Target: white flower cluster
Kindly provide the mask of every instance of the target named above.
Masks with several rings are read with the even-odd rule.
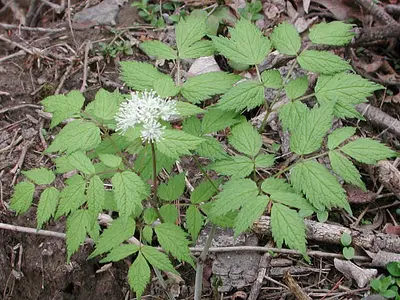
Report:
[[[159,141],[162,137],[165,127],[161,125],[160,120],[168,121],[173,116],[178,114],[176,107],[176,101],[167,99],[163,99],[156,95],[155,91],[145,91],[143,92],[131,92],[132,98],[121,104],[118,112],[115,118],[117,122],[117,131],[121,131],[123,135],[129,128],[137,126],[142,126],[141,135],[143,142],[152,142]]]

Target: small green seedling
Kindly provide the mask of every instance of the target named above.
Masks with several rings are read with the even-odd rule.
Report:
[[[132,46],[129,41],[117,41],[110,44],[103,43],[99,43],[101,53],[106,57],[110,57],[114,58],[118,56],[119,54],[132,55],[133,53]]]
[[[390,275],[388,276],[382,276],[376,279],[371,280],[370,285],[372,288],[374,290],[382,296],[386,298],[391,299],[400,300],[399,288],[400,286],[400,262],[390,262],[386,267]]]
[[[354,259],[355,253],[354,248],[350,246],[352,242],[352,238],[348,233],[344,232],[341,237],[341,243],[343,247],[343,248],[342,252],[344,257],[348,260],[351,260],[353,257]]]
[[[255,2],[246,3],[246,6],[243,8],[239,8],[238,11],[241,16],[242,17],[249,20],[254,21],[260,20],[263,16],[263,15],[259,13],[262,11],[262,5],[261,1],[253,1]]]

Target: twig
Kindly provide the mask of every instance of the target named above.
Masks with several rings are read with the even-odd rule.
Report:
[[[17,2],[18,1],[10,1],[6,2],[6,0],[2,0],[1,2],[6,5],[7,5],[14,15],[14,18],[18,20],[20,24],[26,24],[26,18],[23,11],[19,6]]]
[[[3,62],[9,59],[11,59],[15,57],[23,56],[27,53],[23,50],[20,50],[17,52],[4,57],[0,58],[0,62]]]
[[[65,0],[63,0],[61,1],[61,5],[56,4],[51,2],[47,0],[39,0],[42,2],[47,5],[51,7],[55,10],[57,14],[59,14],[63,12],[65,8]]]
[[[355,0],[358,4],[364,8],[369,13],[373,15],[379,20],[385,24],[388,25],[394,25],[398,24],[385,10],[374,3],[373,1],[369,0]]]
[[[291,292],[295,295],[296,299],[303,300],[311,300],[311,299],[301,288],[295,280],[290,274],[287,270],[284,275],[283,280],[285,283],[289,288]]]
[[[33,108],[40,109],[43,107],[35,104],[22,104],[20,105],[14,106],[12,107],[4,108],[0,110],[0,114],[2,114],[9,111],[17,110],[22,108],[29,107]]]
[[[68,28],[63,27],[59,28],[52,28],[34,27],[29,27],[16,25],[14,24],[0,23],[0,27],[4,28],[5,29],[15,29],[28,31],[45,32],[53,32],[51,33],[57,32],[61,32],[66,30]]]
[[[1,40],[10,44],[15,47],[17,47],[32,55],[37,54],[41,54],[41,50],[37,48],[33,47],[32,46],[32,50],[22,45],[7,38],[3,35],[0,35],[0,40]]]
[[[72,37],[73,40],[75,45],[77,46],[78,44],[75,38],[75,35],[73,29],[71,15],[71,1],[69,0],[67,0],[67,17],[70,30]]]
[[[72,63],[67,67],[65,72],[60,80],[60,82],[55,91],[54,94],[59,94],[61,89],[64,84],[65,81],[70,74],[72,70],[73,66],[73,63]]]
[[[89,50],[91,49],[92,45],[91,41],[90,40],[86,42],[85,53],[84,60],[84,64],[83,69],[84,67],[83,74],[82,85],[80,89],[81,94],[82,93],[85,91],[87,84],[87,76],[88,62],[88,58]]]
[[[7,146],[1,149],[0,148],[0,153],[6,152],[7,151],[19,143],[23,140],[23,137],[21,136],[15,141],[13,140],[10,145]]]

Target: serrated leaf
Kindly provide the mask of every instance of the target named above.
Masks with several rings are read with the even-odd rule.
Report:
[[[153,234],[153,230],[151,226],[148,225],[144,226],[144,227],[142,231],[142,236],[145,241],[150,244],[152,243]]]
[[[262,62],[270,51],[271,45],[270,41],[262,33],[257,27],[248,20],[242,18],[235,24],[235,28],[229,28],[229,32],[231,37],[230,39],[223,37],[212,37],[215,46],[220,53],[229,59],[242,64],[255,65]]]
[[[305,199],[301,196],[293,192],[283,191],[278,191],[280,190],[272,192],[270,196],[270,198],[275,201],[273,202],[278,202],[287,206],[288,206],[299,209],[313,212],[314,211],[314,207]]]
[[[51,121],[50,128],[52,128],[59,124],[62,121],[80,112],[85,100],[82,94],[78,91],[70,91],[66,96],[62,95],[53,95],[46,98],[40,102],[44,106],[46,111],[53,113]]]
[[[330,52],[326,51],[309,50],[305,50],[296,58],[300,66],[304,69],[315,73],[328,74],[334,74],[340,72],[346,71],[347,70],[351,70],[351,67],[349,63],[338,56]]]
[[[355,26],[352,24],[346,24],[340,21],[334,21],[327,23],[323,22],[314,26],[310,29],[309,37],[312,42],[316,44],[335,45],[340,46],[348,44],[357,33],[349,31]]]
[[[216,109],[209,109],[207,113],[203,116],[202,122],[201,133],[204,134],[215,132],[222,130],[239,122],[237,118],[237,114],[231,110],[227,112],[222,110]]]
[[[167,255],[161,252],[157,249],[153,247],[147,246],[143,246],[141,250],[141,252],[149,263],[153,266],[160,270],[165,271],[172,272],[170,273],[178,274],[178,273],[172,265]]]
[[[113,190],[119,213],[122,219],[126,219],[133,214],[138,214],[142,211],[142,206],[141,202],[146,196],[146,187],[144,183],[140,177],[134,173],[130,171],[124,171],[124,172],[115,174],[112,179]]]
[[[176,104],[176,109],[179,115],[179,116],[183,117],[192,116],[200,114],[204,114],[206,111],[196,106],[186,102],[178,101]]]
[[[211,210],[211,214],[215,216],[221,216],[231,211],[238,209],[248,201],[255,198],[258,194],[258,190],[257,186],[255,182],[249,179],[238,179],[234,180],[230,180],[223,185],[222,191],[218,194]]]
[[[94,166],[97,174],[99,174],[99,177],[102,179],[109,179],[111,178],[118,172],[115,168],[111,168],[105,165],[104,163],[100,162],[99,163],[95,163]]]
[[[154,82],[154,89],[160,97],[164,98],[176,96],[179,93],[180,89],[178,86],[176,86],[174,82],[170,76],[163,74],[158,78],[158,80]]]
[[[321,210],[329,209],[333,207],[341,207],[346,209],[346,211],[351,212],[349,204],[347,201],[346,194],[344,190],[338,182],[334,175],[333,176],[325,166],[314,161],[305,161],[297,163],[291,170],[290,179],[292,184],[295,189],[304,193],[309,201],[316,209]]]
[[[157,192],[159,197],[163,200],[168,201],[172,201],[176,200],[183,194],[185,187],[185,176],[184,172],[174,176],[169,177],[168,183],[163,183],[159,185]]]
[[[379,142],[368,138],[360,138],[356,140],[348,143],[339,149],[340,150],[353,158],[358,161],[363,163],[370,164],[376,164],[377,161],[396,156],[396,152],[390,149],[390,148]]]
[[[143,255],[140,253],[130,267],[128,273],[128,281],[133,290],[135,291],[137,299],[140,300],[143,293],[147,285],[150,281],[151,271],[150,273],[150,268],[146,260]]]
[[[21,213],[25,213],[30,207],[32,203],[33,199],[33,195],[35,190],[35,186],[32,183],[24,181],[19,183],[15,186],[13,195],[11,199],[11,209],[16,211],[18,214]]]
[[[61,130],[52,143],[44,152],[48,153],[60,151],[64,151],[68,154],[72,153],[79,150],[82,151],[90,150],[96,147],[101,141],[100,134],[100,130],[94,123],[81,120],[75,120],[68,124]]]
[[[85,111],[90,114],[91,114],[100,121],[103,122],[107,120],[110,121],[110,120],[114,121],[115,116],[119,108],[119,106],[124,100],[124,96],[119,93],[118,89],[111,93],[101,88],[95,95],[95,100],[89,103],[86,107]]]
[[[220,227],[225,228],[232,228],[234,225],[234,221],[238,213],[238,211],[232,211],[225,214],[221,216],[219,215],[213,215],[211,211],[214,204],[215,203],[209,202],[202,204],[200,208],[207,216],[208,220],[209,220],[214,224]]]
[[[296,55],[300,49],[301,45],[301,39],[299,34],[296,29],[293,25],[286,22],[283,22],[274,28],[273,32],[271,33],[270,38],[274,48],[278,50],[280,53],[290,55]]]
[[[200,136],[202,135],[201,130],[201,121],[195,116],[191,116],[183,121],[182,124],[182,130],[185,132],[195,136]]]
[[[90,174],[88,175],[95,173],[95,168],[91,161],[86,155],[84,152],[80,151],[76,151],[68,156],[68,160],[71,165],[76,169],[79,171],[83,172],[85,174]]]
[[[331,107],[321,107],[319,108],[315,108],[307,112],[307,114],[303,115],[302,118],[296,128],[293,130],[290,141],[290,147],[292,151],[300,155],[308,154],[318,150],[321,147],[322,141],[327,132],[331,128],[332,122],[332,111]]]
[[[140,246],[133,244],[123,244],[111,250],[109,254],[99,262],[103,263],[112,262],[116,262],[125,258],[137,252],[141,249]]]
[[[163,135],[163,139],[156,143],[157,150],[158,150],[165,155],[171,158],[176,159],[183,155],[190,155],[190,150],[195,150],[198,145],[203,141],[203,139],[186,133],[182,131],[166,129]]]
[[[334,115],[341,118],[350,117],[354,117],[354,111],[348,111],[347,106],[354,108],[354,105],[366,101],[366,97],[371,96],[373,92],[383,88],[382,86],[367,80],[358,75],[346,73],[340,73],[333,75],[322,75],[318,77],[317,83],[315,89],[315,94],[318,101],[321,105],[329,103],[334,104]]]
[[[179,227],[173,224],[169,223],[164,223],[157,225],[154,229],[156,233],[157,238],[162,248],[167,252],[172,254],[176,258],[180,261],[185,261],[192,265],[194,264],[193,260],[188,247],[190,243],[186,238],[186,233]]]
[[[241,77],[237,75],[223,72],[208,72],[210,73],[203,74],[188,78],[186,82],[183,84],[181,92],[184,97],[188,100],[193,103],[198,103],[209,98],[214,95],[221,94],[225,93],[230,90],[233,86]]]
[[[279,70],[274,69],[272,70],[267,70],[261,73],[261,79],[264,86],[264,87],[277,89],[282,87],[283,83],[283,81],[280,73]]]
[[[79,247],[84,241],[86,237],[86,233],[88,228],[90,227],[89,222],[88,210],[77,210],[71,214],[67,219],[66,226],[66,233],[67,255],[67,263],[69,263],[71,256],[77,251]]]
[[[186,211],[186,219],[187,229],[188,231],[191,235],[193,241],[197,241],[197,238],[200,231],[202,227],[204,218],[203,216],[195,205],[190,205]]]
[[[185,59],[192,58],[196,58],[214,55],[215,49],[213,42],[208,40],[201,40],[194,43],[189,47],[184,50],[184,52],[180,51],[180,58]]]
[[[303,118],[308,114],[308,110],[307,105],[306,105],[300,101],[290,101],[290,102],[284,105],[283,106],[279,111],[279,118],[282,123],[283,129],[292,132],[296,129],[302,118]]]
[[[193,14],[184,19],[181,19],[175,27],[176,41],[179,53],[179,57],[184,58],[186,53],[191,51],[190,47],[196,42],[200,40],[207,32],[206,20],[206,16],[197,16]]]
[[[110,136],[106,136],[101,142],[94,150],[94,152],[92,155],[88,154],[89,158],[93,158],[97,156],[102,153],[103,154],[114,154],[126,149],[131,143],[130,141],[129,141],[123,136],[117,133],[115,133]]]
[[[360,178],[361,176],[360,174],[352,162],[345,157],[337,151],[329,151],[329,157],[332,168],[335,173],[341,177],[348,183],[355,185],[359,187],[364,191],[366,191],[366,187]]]
[[[105,199],[103,205],[103,210],[109,210],[117,212],[118,210],[117,205],[114,198],[113,192],[109,190],[106,190],[105,193]]]
[[[248,229],[248,228],[252,226],[253,222],[257,220],[263,213],[269,201],[268,197],[264,196],[258,196],[250,200],[243,205],[235,219],[234,229],[235,233],[235,238],[241,233]]]
[[[271,194],[278,192],[287,192],[292,193],[296,192],[294,190],[286,180],[278,178],[270,177],[265,180],[264,181],[261,186],[262,190],[266,193]]]
[[[298,250],[302,253],[304,257],[308,258],[306,252],[306,237],[304,221],[295,210],[290,209],[282,204],[275,203],[272,207],[271,214],[271,229],[272,235],[276,243],[278,248],[282,247],[284,242],[289,248]]]
[[[252,173],[254,169],[254,165],[253,161],[249,158],[245,156],[233,156],[228,159],[220,160],[210,164],[207,167],[207,169],[211,169],[222,175],[230,176],[233,178],[242,178],[246,177]]]
[[[223,148],[220,142],[218,142],[215,138],[207,136],[203,136],[204,141],[196,148],[196,152],[199,156],[208,158],[212,160],[220,160],[229,158],[229,157]]]
[[[356,130],[356,128],[352,127],[344,127],[336,129],[328,136],[328,143],[327,143],[329,150],[332,150],[339,146],[340,144],[350,137],[355,134]]]
[[[116,168],[120,166],[122,162],[122,158],[118,156],[110,154],[105,154],[105,153],[103,154],[99,154],[99,157],[102,162],[107,166],[112,168]]]
[[[231,129],[231,134],[229,137],[229,142],[236,150],[245,154],[252,157],[256,156],[259,152],[261,148],[262,144],[262,140],[261,136],[255,128],[248,122],[243,122],[236,125]]]
[[[90,179],[89,184],[87,190],[87,203],[90,211],[92,211],[95,215],[97,218],[97,214],[102,211],[104,204],[106,196],[106,191],[105,191],[103,182],[100,178],[99,176],[95,175]]]
[[[179,213],[177,209],[174,205],[170,204],[166,204],[168,205],[163,205],[159,210],[160,213],[163,220],[164,221],[162,222],[175,224],[178,218]]]
[[[192,204],[196,204],[207,201],[214,195],[218,192],[218,188],[221,183],[222,183],[222,179],[213,180],[212,183],[209,179],[204,179],[193,191],[190,196],[190,200]]]
[[[51,171],[47,169],[43,168],[37,168],[26,171],[22,171],[22,172],[27,178],[31,180],[36,184],[41,185],[50,184],[54,181],[55,177],[54,173]]]
[[[146,208],[144,211],[143,217],[146,224],[151,224],[155,222],[158,218],[158,216],[157,211],[152,207],[148,207],[150,208]]]
[[[249,110],[258,106],[264,104],[264,86],[258,82],[253,80],[247,80],[242,82],[235,86],[222,96],[216,106],[217,107],[222,110],[235,110],[236,112],[240,112],[245,109]]]
[[[259,154],[255,159],[255,167],[258,168],[268,168],[273,166],[275,162],[275,156],[272,154]]]
[[[120,62],[121,68],[121,80],[126,83],[129,87],[140,91],[153,89],[155,83],[163,74],[161,73],[153,66],[151,64],[133,61],[126,61]]]
[[[151,147],[147,146],[142,149],[139,153],[134,163],[134,167],[136,171],[140,175],[143,180],[151,179],[153,172],[152,160]],[[156,173],[158,174],[162,169],[166,169],[169,172],[175,162],[175,160],[161,153],[160,151],[156,150]]]
[[[295,99],[303,95],[307,91],[308,87],[308,80],[307,76],[304,76],[297,78],[288,82],[284,87],[286,95],[291,99]]]
[[[70,161],[69,163],[68,156],[66,155],[62,155],[64,156],[60,156],[54,159],[54,162],[56,166],[56,170],[55,173],[58,174],[66,173],[70,171],[75,170],[75,167],[71,165]]]
[[[37,223],[37,229],[41,229],[43,224],[49,221],[50,218],[53,217],[56,211],[58,202],[59,194],[60,194],[58,190],[56,188],[52,187],[47,187],[41,194],[40,199],[38,205],[36,217]]]
[[[66,187],[62,190],[60,194],[60,198],[58,208],[55,217],[56,219],[63,215],[66,215],[71,212],[79,208],[86,200],[85,195],[84,195],[86,183],[83,178],[79,175],[74,175],[73,177],[69,178],[69,180]]]
[[[135,229],[135,221],[131,218],[126,219],[122,218],[119,218],[112,221],[108,228],[104,230],[104,231],[100,236],[95,246],[95,250],[89,255],[88,259],[94,258],[96,256],[104,253],[116,247],[123,242],[133,236]]]
[[[159,41],[155,40],[153,41],[146,41],[141,43],[139,47],[149,56],[153,56],[157,58],[158,59],[167,59],[172,60],[177,58],[177,52],[168,45]]]

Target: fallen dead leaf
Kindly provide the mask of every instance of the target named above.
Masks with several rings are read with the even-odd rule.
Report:
[[[397,226],[390,224],[386,224],[386,225],[383,230],[384,233],[392,235],[400,236],[400,226],[397,225]]]
[[[317,3],[325,7],[339,20],[343,20],[351,18],[355,18],[360,20],[364,17],[363,16],[358,6],[354,5],[354,1],[350,0],[334,0],[336,1],[328,0],[312,0],[312,2]]]
[[[345,190],[347,194],[347,198],[349,202],[349,203],[362,204],[374,202],[376,198],[377,194],[373,192],[368,190],[365,192],[358,187],[351,185],[344,185],[343,187]]]

